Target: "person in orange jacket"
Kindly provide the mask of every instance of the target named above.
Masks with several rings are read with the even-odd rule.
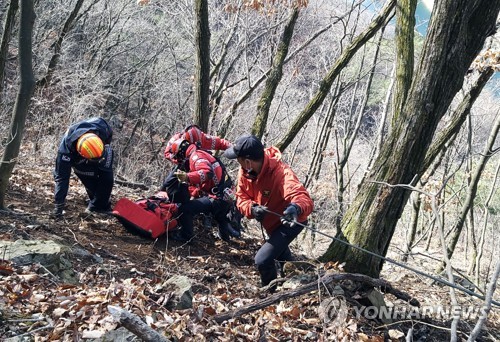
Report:
[[[281,263],[294,260],[289,245],[301,231],[313,209],[313,202],[308,192],[288,165],[281,160],[281,152],[275,147],[265,148],[260,140],[252,135],[243,135],[236,140],[233,145],[225,151],[224,156],[230,159],[236,159],[240,165],[236,193],[238,210],[248,218],[254,218],[261,223],[269,237],[257,253],[255,257],[255,262],[261,277],[261,286],[266,286],[273,280],[277,278],[276,259]]]

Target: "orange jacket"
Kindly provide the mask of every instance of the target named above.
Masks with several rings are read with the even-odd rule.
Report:
[[[253,204],[267,206],[268,210],[281,215],[287,206],[291,203],[297,204],[302,209],[297,221],[303,222],[313,210],[313,202],[309,194],[290,167],[281,160],[281,152],[275,147],[270,147],[265,149],[265,155],[262,169],[256,180],[252,180],[244,177],[241,168],[238,174],[238,182],[236,194],[237,198],[237,206],[241,213],[247,217],[252,219],[251,209]],[[269,212],[264,218],[262,225],[269,234],[280,225],[280,217]]]

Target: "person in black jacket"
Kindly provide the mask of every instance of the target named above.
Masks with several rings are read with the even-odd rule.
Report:
[[[55,186],[55,201],[54,216],[59,217],[63,215],[65,202],[69,187],[69,182],[72,168],[85,187],[90,200],[86,212],[92,212],[111,213],[110,197],[114,181],[113,170],[113,152],[110,145],[112,138],[112,129],[103,118],[91,118],[71,125],[62,139],[58,150],[54,172]]]

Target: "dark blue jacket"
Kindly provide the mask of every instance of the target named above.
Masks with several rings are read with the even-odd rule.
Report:
[[[55,183],[55,203],[64,203],[68,192],[71,169],[73,167],[77,175],[90,176],[96,176],[100,172],[112,172],[112,150],[110,145],[112,138],[112,129],[103,118],[91,118],[74,124],[68,129],[61,141],[58,151],[54,173]],[[92,132],[99,136],[105,145],[103,155],[99,160],[89,160],[82,157],[76,150],[76,144],[80,136],[88,132]]]

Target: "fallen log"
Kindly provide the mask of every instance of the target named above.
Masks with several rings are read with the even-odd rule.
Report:
[[[129,181],[119,179],[115,179],[115,183],[129,188],[136,189],[149,190],[149,187],[146,185],[142,183],[136,183]]]
[[[392,294],[398,298],[406,301],[413,306],[420,306],[420,303],[409,295],[395,288],[388,282],[382,279],[377,279],[361,274],[342,273],[340,274],[326,274],[317,281],[312,282],[296,289],[274,294],[257,302],[243,306],[231,311],[226,312],[213,316],[212,318],[215,322],[220,323],[233,318],[239,317],[243,315],[266,307],[284,300],[295,297],[317,290],[320,285],[324,285],[345,280],[349,280],[367,284],[374,287],[380,287],[382,292]]]
[[[108,305],[108,311],[112,315],[113,319],[120,323],[124,327],[128,330],[133,333],[137,336],[143,341],[152,342],[168,342],[170,341],[156,331],[150,327],[144,322],[136,315],[125,310],[117,306]]]

